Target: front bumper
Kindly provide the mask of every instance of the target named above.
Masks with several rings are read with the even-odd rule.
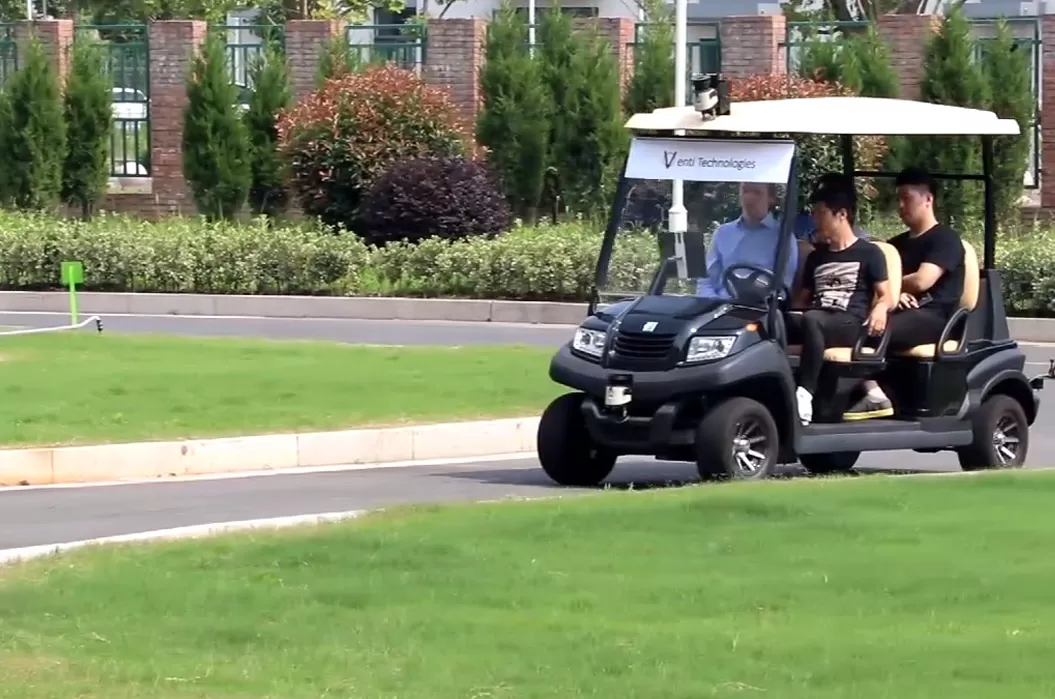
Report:
[[[786,356],[775,343],[762,342],[723,359],[703,364],[682,366],[665,371],[629,371],[622,369],[610,369],[574,355],[568,346],[562,347],[551,361],[550,377],[556,382],[587,394],[582,406],[583,418],[593,440],[624,454],[653,455],[662,458],[681,458],[693,447],[699,417],[706,408],[707,394],[732,389],[741,382],[763,378],[772,379],[775,390],[794,391],[791,373]],[[612,376],[629,377],[632,384],[632,406],[623,414],[605,409],[606,392]]]
[[[563,346],[551,360],[549,375],[552,380],[603,401],[610,375],[633,376],[633,401],[640,403],[659,404],[729,387],[742,381],[773,375],[786,378],[791,386],[790,366],[787,357],[774,342],[761,342],[723,359],[696,365],[679,366],[666,371],[638,371],[604,368],[600,364],[575,356],[568,345]]]

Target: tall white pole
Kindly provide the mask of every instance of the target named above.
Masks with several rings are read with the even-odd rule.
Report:
[[[33,20],[33,0],[26,0],[26,20]]]
[[[676,0],[675,31],[675,107],[686,107],[687,69],[686,65],[687,37],[687,0]],[[685,251],[685,234],[687,230],[687,211],[684,205],[683,194],[683,182],[675,179],[672,183],[672,204],[669,211],[669,230],[673,234],[678,274],[681,279],[687,277],[687,263]],[[677,131],[676,135],[683,135],[684,131]]]
[[[528,4],[529,22],[529,42],[530,46],[529,51],[529,55],[534,56],[535,35],[536,13],[536,0],[529,0]]]

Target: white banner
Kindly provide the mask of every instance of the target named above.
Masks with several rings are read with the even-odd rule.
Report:
[[[787,142],[739,140],[636,138],[632,141],[625,177],[632,179],[675,180],[706,182],[743,182],[783,184],[787,182],[794,153],[794,143]]]

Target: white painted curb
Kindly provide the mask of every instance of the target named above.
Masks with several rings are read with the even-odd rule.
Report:
[[[123,481],[288,469],[482,457],[494,454],[535,453],[539,417],[522,417],[506,419],[325,432],[283,434],[210,439],[0,450],[0,485],[41,485]]]
[[[64,543],[40,545],[0,551],[0,565],[9,564],[50,556],[87,546],[167,540],[181,540],[206,537],[229,533],[259,529],[275,529],[297,526],[326,524],[359,517],[368,510],[351,511],[292,516],[199,525],[112,536]]]

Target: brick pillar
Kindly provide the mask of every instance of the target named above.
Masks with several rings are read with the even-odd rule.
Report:
[[[723,75],[730,77],[741,77],[757,74],[781,74],[786,72],[786,50],[783,45],[786,38],[786,18],[782,15],[725,16],[720,22],[721,60]]]
[[[344,23],[339,20],[291,20],[286,23],[285,45],[293,95],[295,99],[299,99],[314,90],[319,61],[327,43],[334,38],[340,37],[345,28]]]
[[[56,20],[20,21],[16,24],[15,35],[18,54],[17,58],[19,67],[26,66],[27,51],[32,38],[36,37],[41,43],[61,84],[64,86],[70,58],[69,52],[74,36],[74,25],[72,20],[66,19]]]
[[[1049,211],[1055,208],[1055,15],[1046,14],[1041,16],[1041,35],[1042,39],[1041,74],[1042,78],[1041,93],[1043,97],[1041,101],[1040,186],[1041,208]]]
[[[424,79],[431,84],[448,88],[452,99],[461,109],[465,118],[474,123],[482,98],[478,76],[484,64],[487,21],[479,19],[433,19],[428,22],[424,70]]]
[[[899,76],[901,88],[900,97],[906,99],[918,99],[920,94],[920,84],[923,72],[923,60],[925,52],[925,45],[929,37],[939,26],[940,18],[933,15],[881,15],[878,21],[878,33],[890,49],[892,63]]]
[[[149,23],[149,52],[151,168],[153,198],[156,208],[173,213],[196,214],[196,208],[188,190],[182,171],[182,130],[183,112],[187,103],[186,84],[194,59],[206,38],[207,22],[194,20],[168,20]]]
[[[597,28],[599,32],[610,44],[618,66],[620,78],[620,83],[624,91],[633,74],[634,66],[633,46],[635,39],[636,20],[626,17],[617,18],[598,18],[597,23]]]

